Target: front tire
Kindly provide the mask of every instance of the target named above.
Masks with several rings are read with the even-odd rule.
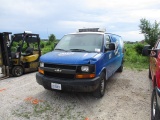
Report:
[[[118,68],[117,72],[123,72],[123,62],[122,62],[120,67]]]
[[[101,72],[99,85],[97,89],[97,90],[93,92],[93,96],[97,97],[95,98],[100,98],[104,96],[106,85],[106,78],[104,72],[102,74]]]
[[[154,89],[152,93],[151,102],[151,120],[160,120],[160,113],[157,102],[156,90]]]
[[[20,66],[14,66],[12,70],[12,74],[14,77],[18,77],[22,75],[23,73],[23,68]]]

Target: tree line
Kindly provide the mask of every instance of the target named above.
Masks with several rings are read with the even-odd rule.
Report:
[[[144,18],[143,18],[141,19],[140,20],[140,25],[139,26],[142,34],[144,34],[145,40],[145,42],[152,46],[152,48],[155,44],[157,40],[159,35],[160,35],[160,28],[159,27],[160,23],[155,20],[155,21],[156,22],[152,23],[148,20]]]

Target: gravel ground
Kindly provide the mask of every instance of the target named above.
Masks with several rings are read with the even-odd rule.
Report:
[[[20,77],[14,78],[9,78],[4,80],[0,80],[0,120],[28,120],[26,119],[35,120],[150,120],[150,109],[151,91],[152,87],[151,86],[151,82],[148,78],[148,70],[139,71],[127,69],[123,69],[125,70],[121,73],[117,73],[110,78],[107,82],[106,92],[103,98],[99,99],[94,98],[91,94],[85,93],[71,93],[50,91],[46,90],[41,86],[36,83],[35,73],[26,74]]]

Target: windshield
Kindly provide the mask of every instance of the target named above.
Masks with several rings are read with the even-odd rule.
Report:
[[[24,37],[23,34],[19,34],[21,35],[15,35],[12,40],[11,45],[10,43],[11,52],[25,52],[25,50],[29,47],[35,49],[33,50],[38,50],[38,40],[37,36],[31,35],[33,36],[30,36]]]
[[[101,34],[68,34],[70,35],[65,35],[60,41],[55,48],[55,50],[71,51],[84,52],[84,51],[87,52],[85,51],[92,52],[101,52],[103,37],[103,35]]]

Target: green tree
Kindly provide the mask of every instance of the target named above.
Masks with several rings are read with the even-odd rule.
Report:
[[[153,24],[149,23],[151,22],[149,21],[144,18],[143,18],[141,19],[140,20],[140,25],[139,26],[141,30],[141,33],[144,34],[145,40],[145,41],[153,47],[156,41],[157,41],[158,35],[159,34],[160,34],[159,24],[160,24],[159,22],[158,24],[156,20]]]
[[[49,37],[49,41],[51,42],[55,42],[56,40],[56,38],[54,34],[51,34]]]

